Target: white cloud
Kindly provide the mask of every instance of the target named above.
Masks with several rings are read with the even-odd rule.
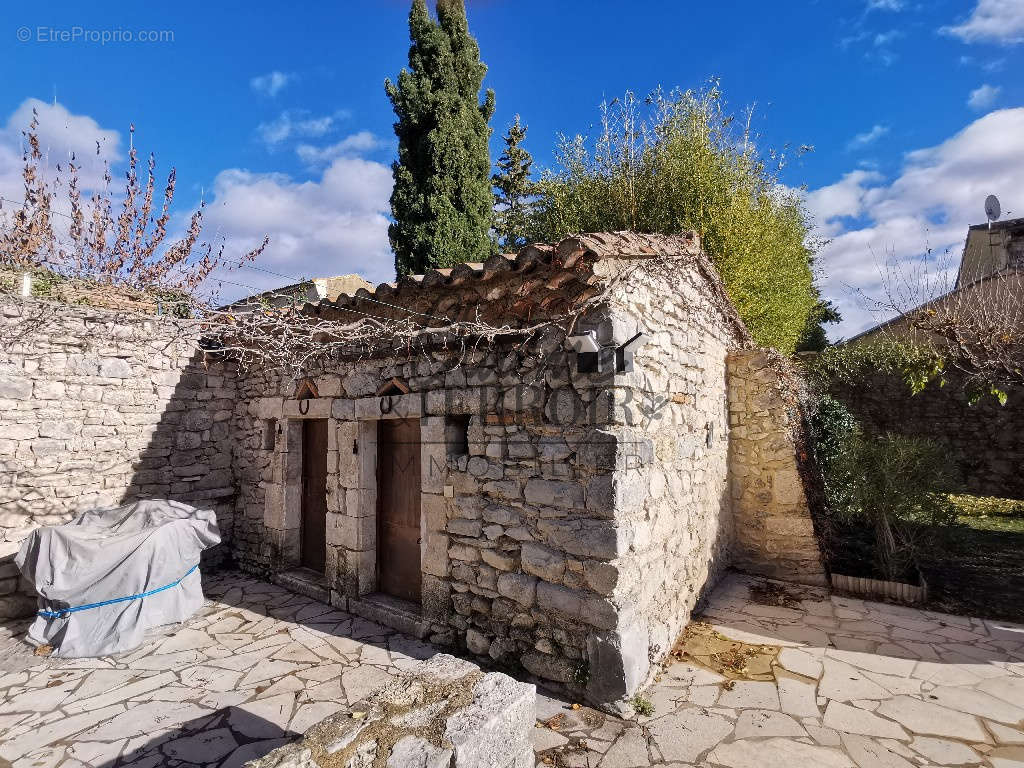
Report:
[[[331,116],[325,116],[313,117],[304,112],[298,111],[284,111],[276,118],[270,122],[262,123],[257,127],[257,132],[260,138],[269,148],[273,148],[285,141],[292,138],[309,138],[321,137],[330,131],[335,125],[335,118]]]
[[[239,169],[224,170],[216,176],[212,190],[207,189],[202,240],[217,244],[224,242],[229,257],[243,254],[260,243],[266,234],[272,241],[257,264],[275,272],[300,277],[332,275],[358,272],[374,282],[394,279],[393,258],[387,234],[392,174],[386,165],[351,156],[336,157],[316,179],[302,182],[281,174],[258,174]],[[29,98],[16,109],[0,130],[0,195],[20,203],[22,196],[22,131],[28,126],[34,107],[39,113],[41,147],[52,165],[63,163],[74,153],[82,168],[83,191],[102,184],[104,158],[121,167],[113,168],[114,192],[121,192],[123,159],[122,133],[102,127],[90,116],[72,114],[64,107]],[[261,290],[286,284],[289,280],[243,267],[220,276]],[[168,242],[179,239],[192,211],[185,206],[183,180],[179,178],[179,192]],[[221,297],[229,300],[253,291],[248,288],[224,284]],[[350,146],[367,146],[367,139],[357,132]],[[1,214],[19,207],[4,201]],[[59,231],[65,218],[58,215],[54,221]],[[100,141],[101,155],[96,155],[96,141]]]
[[[967,104],[970,108],[978,111],[982,111],[992,106],[1001,91],[1001,87],[995,87],[988,84],[984,84],[978,88],[973,90],[968,97]]]
[[[0,188],[4,197],[11,198],[12,192],[20,202],[23,193],[21,175],[23,165],[22,156],[26,143],[23,134],[29,127],[35,109],[39,122],[37,133],[41,151],[46,157],[46,166],[55,167],[58,163],[63,167],[74,157],[79,168],[80,189],[94,190],[103,184],[104,161],[113,163],[121,159],[120,135],[118,131],[103,128],[91,117],[73,114],[59,103],[46,103],[33,97],[22,102],[10,116],[5,127],[0,133]]]
[[[888,126],[879,124],[875,124],[869,131],[855,135],[847,144],[847,151],[853,151],[871,145],[887,134],[890,130]]]
[[[905,6],[905,0],[868,0],[867,5],[867,10],[901,11]]]
[[[918,258],[929,247],[938,255],[949,249],[955,269],[968,226],[983,221],[983,202],[987,194],[998,194],[1006,210],[1024,211],[1024,202],[1019,181],[1024,173],[1024,108],[991,111],[939,145],[908,153],[898,177],[887,181],[877,173],[859,170],[846,174],[839,182],[807,193],[807,204],[817,224],[817,235],[832,238],[821,254],[818,263],[824,274],[822,285],[825,294],[839,304],[845,320],[833,334],[849,337],[883,319],[862,307],[848,287],[864,290],[867,295],[881,299],[884,289],[879,267],[889,260],[905,262]]]
[[[903,36],[903,33],[895,29],[882,33],[877,33],[873,40],[875,47],[883,47],[888,45]]]
[[[315,166],[327,163],[339,157],[358,154],[371,151],[381,146],[381,141],[370,131],[361,131],[346,137],[337,143],[328,146],[320,147],[309,144],[301,144],[296,148],[296,152],[301,161],[310,166]]]
[[[968,19],[959,25],[943,27],[939,32],[957,37],[967,43],[992,42],[1010,45],[1024,42],[1024,0],[979,0]]]
[[[256,246],[266,234],[272,240],[258,263],[267,269],[296,278],[359,273],[374,283],[394,279],[393,258],[387,235],[389,203],[392,184],[391,170],[382,164],[355,157],[339,157],[328,166],[318,180],[297,181],[283,174],[259,174],[240,169],[224,170],[215,178],[212,201],[207,207],[207,231],[225,239],[232,255],[239,255]],[[287,284],[289,280],[243,268],[222,277],[263,290]],[[223,299],[236,299],[252,290],[225,284],[222,294]]]
[[[295,80],[295,75],[275,70],[269,73],[251,78],[250,82],[250,86],[253,91],[259,94],[271,97],[275,96],[291,82]]]

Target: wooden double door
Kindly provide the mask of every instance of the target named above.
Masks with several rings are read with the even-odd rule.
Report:
[[[377,581],[379,591],[415,603],[421,602],[420,524],[421,460],[420,425],[418,419],[386,419],[378,422],[377,488]]]

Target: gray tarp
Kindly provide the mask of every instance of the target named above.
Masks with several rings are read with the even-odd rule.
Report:
[[[199,609],[204,600],[198,567],[200,552],[221,542],[214,512],[167,500],[145,500],[117,508],[88,511],[65,525],[39,528],[22,545],[15,562],[39,595],[39,611],[54,612],[140,594],[173,585],[149,596],[93,607],[55,617],[39,615],[31,626],[27,638],[33,645],[51,644],[55,656],[70,657],[97,656],[130,650],[141,644],[148,628],[183,621]]]

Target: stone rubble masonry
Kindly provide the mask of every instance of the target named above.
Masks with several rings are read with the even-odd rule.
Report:
[[[440,653],[371,694],[353,707],[345,708],[309,729],[302,738],[245,764],[246,768],[315,768],[328,764],[359,768],[384,765],[390,768],[410,768],[414,766],[445,768],[533,768],[534,750],[531,735],[536,719],[536,688],[499,673],[484,673],[472,663]]]
[[[19,301],[0,306],[0,336],[6,344],[0,364],[0,618],[22,615],[34,611],[35,598],[18,593],[17,571],[11,560],[22,542],[36,527],[63,523],[81,511],[147,497],[168,497],[216,510],[223,538],[231,540],[235,481],[232,468],[231,419],[236,402],[235,377],[214,364],[207,366],[196,356],[194,343],[173,320],[34,301]]]
[[[734,565],[741,570],[781,580],[815,585],[827,582],[800,465],[802,420],[797,405],[798,394],[781,360],[763,350],[731,352],[729,362],[731,451],[730,464],[733,512],[736,529]]]
[[[902,377],[877,374],[854,386],[837,383],[833,385],[831,394],[846,405],[868,433],[876,435],[899,434],[933,440],[941,445],[954,469],[950,491],[1024,500],[1024,474],[1019,470],[1024,463],[1024,431],[1019,426],[1024,423],[1024,386],[1007,387],[1007,403],[1001,406],[995,397],[986,397],[973,404],[965,390],[964,376],[957,370],[944,371],[945,386],[931,383],[920,393],[912,393]]]

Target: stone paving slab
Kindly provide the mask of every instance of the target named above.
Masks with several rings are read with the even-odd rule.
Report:
[[[775,682],[732,682],[716,672],[683,662],[670,663],[643,697],[655,707],[651,716],[622,721],[546,699],[535,735],[539,766],[594,768],[638,768],[655,765],[682,768],[909,768],[916,766],[984,766],[988,768],[1024,768],[1024,627],[832,595],[822,589],[778,584],[732,574],[715,590],[702,617],[729,639],[782,647],[773,669]]]
[[[115,657],[65,660],[35,657],[20,639],[25,623],[9,624],[2,639],[5,656],[0,673],[0,766],[19,768],[154,768],[161,766],[236,768],[249,759],[257,758],[391,679],[395,673],[437,653],[435,649],[415,639],[264,582],[232,573],[203,578],[208,600],[203,610],[182,626],[169,628],[135,651]]]
[[[735,680],[685,661],[668,664],[644,696],[655,708],[650,716],[624,720],[538,693],[538,726],[532,731],[538,765],[568,768],[805,768],[903,768],[921,766],[1024,768],[1024,627],[830,595],[821,589],[776,585],[766,591],[764,581],[734,574],[717,587],[702,617],[728,638],[780,647],[771,682]],[[233,573],[206,578],[207,606],[183,626],[170,629],[130,654],[96,659],[66,660],[34,657],[17,639],[25,624],[7,624],[0,644],[0,768],[193,768],[233,768],[262,755],[437,651],[420,641],[269,584]]]

